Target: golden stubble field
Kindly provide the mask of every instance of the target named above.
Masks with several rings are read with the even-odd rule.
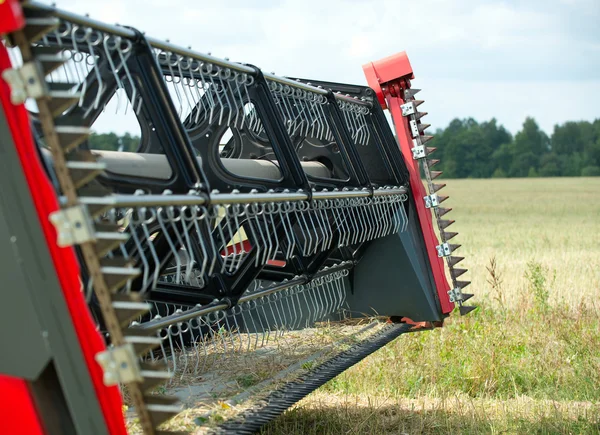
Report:
[[[528,282],[525,276],[528,262],[533,261],[548,269],[550,283],[550,302],[575,307],[582,302],[595,305],[600,310],[600,178],[534,178],[528,179],[450,180],[443,192],[451,197],[447,202],[454,210],[449,216],[457,221],[450,229],[461,233],[456,239],[463,245],[459,254],[466,257],[463,263],[469,267],[473,290],[479,298],[490,296],[491,289],[487,282],[489,275],[486,269],[491,258],[495,256],[500,273],[504,276],[503,288],[508,306],[516,307]]]
[[[461,266],[471,269],[464,277],[472,281],[469,291],[476,294],[472,301],[481,308],[464,318],[452,317],[443,329],[401,337],[325,385],[263,430],[267,434],[364,434],[479,433],[504,434],[537,433],[544,434],[581,433],[600,434],[600,178],[534,178],[530,179],[448,180],[444,192],[451,197],[444,205],[455,209],[447,216],[457,221],[450,229],[461,233],[455,240],[463,245],[458,255],[466,257]],[[492,274],[489,270],[492,258],[495,262]]]

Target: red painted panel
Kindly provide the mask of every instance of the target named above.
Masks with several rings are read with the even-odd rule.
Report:
[[[442,313],[449,313],[454,309],[454,304],[450,302],[448,294],[449,286],[446,277],[443,259],[437,256],[437,252],[436,247],[439,243],[434,231],[431,213],[424,205],[423,197],[427,195],[425,188],[421,180],[418,161],[414,160],[412,154],[412,138],[407,119],[402,116],[400,106],[405,102],[397,97],[392,97],[387,91],[386,96],[387,104],[393,119],[400,146],[402,152],[410,174],[410,185],[421,227],[440,302]]]
[[[45,431],[39,416],[27,383],[25,380],[4,375],[0,375],[0,433],[7,434],[40,435],[44,435]]]
[[[32,138],[28,116],[24,105],[14,106],[10,101],[10,91],[8,85],[0,79],[0,98],[19,156],[23,170],[30,188],[31,197],[34,202],[59,281],[63,290],[64,295],[95,390],[99,402],[104,415],[109,433],[117,435],[126,435],[122,411],[122,401],[117,386],[107,387],[103,384],[103,371],[94,358],[97,353],[105,349],[104,341],[97,331],[80,287],[78,262],[73,248],[59,248],[56,244],[57,237],[56,232],[48,217],[50,213],[59,209],[59,205],[53,189],[38,159],[37,151]],[[11,66],[6,48],[0,43],[0,73]]]
[[[0,0],[0,34],[9,33],[22,28],[24,25],[24,16],[18,0]]]
[[[436,247],[439,243],[434,231],[431,211],[425,208],[423,197],[427,195],[420,177],[419,164],[412,156],[412,137],[407,119],[402,116],[400,107],[404,102],[400,96],[401,87],[406,80],[414,77],[411,65],[405,52],[401,52],[389,57],[364,65],[363,67],[369,86],[377,92],[379,100],[383,97],[386,101],[381,107],[387,107],[392,116],[401,151],[403,155],[410,174],[411,191],[415,201],[417,212],[433,274],[434,279],[440,302],[442,313],[450,313],[455,306],[450,301],[447,293],[450,287],[446,278],[443,259],[437,256]]]

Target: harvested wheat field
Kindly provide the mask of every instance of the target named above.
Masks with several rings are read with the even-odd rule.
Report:
[[[455,209],[451,215],[465,261],[478,310],[463,318],[453,315],[442,329],[403,336],[328,383],[264,429],[263,434],[360,434],[485,433],[600,434],[600,178],[449,180],[445,193],[450,195],[449,205]]]

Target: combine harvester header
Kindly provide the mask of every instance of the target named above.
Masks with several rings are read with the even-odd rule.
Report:
[[[183,410],[196,421],[185,430],[219,433],[252,433],[315,389],[403,333],[439,327],[457,304],[462,315],[474,309],[462,304],[473,295],[461,291],[470,283],[457,279],[463,274],[450,227],[440,185],[426,130],[408,57],[403,53],[363,66],[370,87],[276,76],[252,66],[210,56],[146,36],[136,29],[107,24],[34,2],[0,1],[0,79],[2,157],[0,161],[0,274],[2,278],[0,386],[2,433],[159,434],[179,426],[176,415]],[[134,119],[142,135],[136,149],[94,149],[90,135],[109,108],[122,120]],[[393,117],[396,139],[383,111],[387,108]],[[427,181],[427,192],[420,176],[421,167]],[[211,418],[227,407],[222,418]]]

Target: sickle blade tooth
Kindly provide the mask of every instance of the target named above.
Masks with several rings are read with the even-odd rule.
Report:
[[[446,196],[438,195],[438,203],[441,203],[445,201],[450,197],[448,196]]]
[[[428,142],[434,138],[434,136],[430,135],[421,135],[420,138],[422,144],[424,144]]]
[[[452,220],[440,220],[439,224],[441,229],[444,229],[448,227],[454,223],[456,221]]]
[[[419,120],[420,119],[428,114],[428,112],[417,112],[415,115],[415,119]]]
[[[450,266],[454,266],[463,260],[464,260],[464,257],[456,256],[450,256],[449,259],[449,264]]]
[[[417,88],[412,89],[412,88],[410,89],[406,89],[404,93],[405,99],[414,98],[415,95],[421,91],[421,89],[415,89]]]
[[[436,192],[437,192],[446,186],[446,184],[445,183],[441,183],[439,184],[433,183],[432,186],[434,194]]]
[[[443,232],[445,240],[447,241],[452,239],[453,238],[458,235],[458,232]]]
[[[453,210],[451,209],[453,208],[448,208],[438,207],[438,212],[440,217],[442,217],[443,216]]]
[[[431,126],[431,124],[427,124],[421,123],[423,124],[419,124],[418,127],[419,132],[423,133],[427,128]]]
[[[468,269],[456,268],[453,269],[455,278],[457,278],[462,275],[468,271]]]
[[[460,306],[459,311],[461,316],[463,316],[469,313],[477,308],[476,306],[466,306],[462,305],[464,306]]]
[[[429,167],[432,167],[439,163],[441,161],[438,159],[427,159],[427,163]]]
[[[461,247],[461,245],[459,244],[449,244],[451,251],[453,252],[457,249]]]
[[[472,283],[469,281],[457,281],[456,283],[458,287],[462,289],[466,287]]]
[[[462,297],[463,297],[462,301],[465,302],[470,299],[474,296],[474,294],[464,293],[462,293]]]
[[[443,171],[430,171],[430,175],[432,180],[436,179],[443,174]]]

